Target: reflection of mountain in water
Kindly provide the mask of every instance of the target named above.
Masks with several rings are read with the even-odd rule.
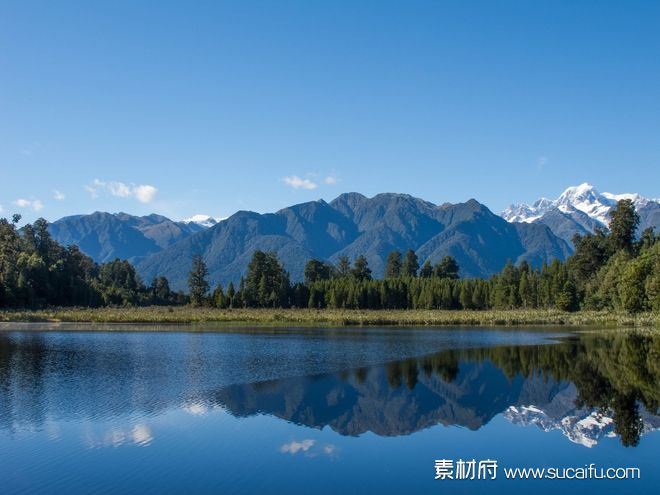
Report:
[[[513,405],[508,407],[504,413],[504,417],[512,423],[522,426],[535,425],[545,431],[559,430],[572,442],[591,448],[597,444],[599,440],[605,437],[616,437],[614,420],[610,416],[597,409],[575,406],[577,392],[573,384],[561,391],[547,403],[536,405]],[[642,434],[660,429],[660,417],[642,409],[640,415],[643,425]]]
[[[241,376],[241,370],[255,365],[254,361],[240,359],[230,362],[209,358],[197,347],[185,353],[170,350],[162,355],[118,346],[103,345],[72,351],[66,340],[54,341],[37,336],[17,342],[0,336],[0,428],[40,427],[47,419],[103,419],[135,413],[155,414],[193,402],[201,408],[221,405],[234,415],[268,414],[302,425],[317,428],[329,427],[343,435],[359,435],[369,431],[383,436],[406,435],[439,424],[460,426],[475,430],[488,423],[493,417],[501,413],[514,424],[534,424],[547,431],[559,429],[572,441],[591,447],[603,436],[617,435],[626,446],[635,446],[643,433],[659,428],[660,338],[648,335],[582,336],[551,345],[505,346],[443,351],[432,355],[334,373],[326,373],[231,385],[221,375]]]
[[[356,370],[350,374],[328,374],[319,376],[292,378],[254,384],[236,385],[221,389],[213,398],[238,417],[261,413],[271,414],[297,424],[318,428],[329,426],[342,435],[358,435],[370,431],[382,436],[405,435],[437,424],[456,425],[476,430],[511,405],[525,402],[545,403],[569,385],[563,382],[545,381],[541,378],[528,379],[518,376],[511,381],[492,363],[460,363],[458,375],[449,383],[436,374],[427,375],[422,372],[416,378],[414,384],[398,383],[392,380],[397,367],[405,367],[407,362]]]
[[[475,431],[501,412],[512,423],[524,425],[535,424],[546,431],[559,429],[572,441],[590,447],[606,436],[620,436],[623,445],[636,445],[643,433],[660,428],[660,418],[656,415],[658,406],[657,370],[654,366],[658,343],[657,339],[632,335],[617,338],[586,337],[550,346],[503,347],[443,352],[417,360],[411,359],[345,373],[294,378],[226,387],[214,393],[214,400],[237,416],[265,413],[302,425],[318,428],[328,426],[342,435],[357,435],[370,431],[380,435],[404,435],[438,424],[463,426]]]

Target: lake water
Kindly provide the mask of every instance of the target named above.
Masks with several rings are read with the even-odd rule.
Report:
[[[39,327],[7,325],[0,331],[0,493],[134,493],[377,494],[430,493],[656,493],[660,484],[660,416],[660,339],[649,334],[631,335],[532,330],[375,328],[361,329],[246,329],[190,332],[105,332],[48,330],[39,332]],[[640,479],[506,479],[506,468],[557,468],[556,476],[577,476],[591,464],[596,474],[607,468],[639,468]],[[613,476],[635,476],[634,471],[609,471]]]

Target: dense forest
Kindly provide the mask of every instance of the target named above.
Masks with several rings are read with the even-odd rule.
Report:
[[[186,295],[171,292],[167,279],[161,277],[155,279],[148,288],[143,284],[132,265],[127,261],[117,260],[99,265],[79,250],[77,246],[63,247],[51,238],[46,220],[40,219],[19,229],[20,215],[14,215],[11,222],[6,219],[0,219],[0,307],[86,306],[91,307],[115,305],[158,305],[179,304],[187,302]]]
[[[145,287],[130,262],[118,260],[98,265],[75,246],[63,247],[49,237],[46,220],[40,219],[19,229],[20,216],[16,216],[10,221],[0,218],[0,307],[167,305],[186,304],[223,308],[266,307],[373,309],[478,309],[555,308],[566,311],[585,309],[610,309],[637,312],[660,309],[660,240],[650,228],[636,236],[639,219],[631,200],[622,200],[612,212],[609,231],[600,230],[574,239],[575,253],[564,262],[555,260],[536,269],[525,262],[515,266],[510,262],[497,274],[488,279],[459,278],[460,268],[453,257],[447,256],[434,265],[427,261],[421,267],[414,251],[389,253],[384,279],[373,279],[366,257],[358,256],[353,262],[342,256],[335,266],[323,260],[308,260],[304,272],[304,281],[291,283],[289,276],[275,253],[255,251],[244,276],[236,288],[233,283],[210,290],[206,265],[200,256],[194,256],[189,277],[189,295],[171,292],[166,278],[158,277]]]
[[[416,254],[411,250],[404,254],[396,251],[389,254],[384,279],[374,280],[365,257],[359,255],[352,264],[345,256],[335,266],[321,260],[310,260],[306,265],[304,282],[290,284],[288,275],[274,253],[255,252],[244,277],[237,289],[231,284],[225,289],[218,287],[206,298],[207,286],[197,287],[196,280],[204,280],[205,268],[201,258],[196,258],[190,281],[194,304],[207,304],[218,307],[290,307],[366,309],[487,309],[554,308],[566,311],[576,311],[580,309],[610,309],[636,312],[660,309],[660,241],[651,229],[645,230],[637,240],[635,236],[639,220],[631,200],[621,200],[613,211],[609,232],[598,230],[594,233],[574,238],[575,252],[565,263],[556,260],[537,269],[524,262],[515,267],[510,261],[501,272],[488,279],[459,278],[460,269],[453,257],[447,256],[432,266],[428,261],[420,267]]]

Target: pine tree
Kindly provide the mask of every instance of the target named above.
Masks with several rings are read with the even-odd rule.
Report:
[[[433,268],[430,261],[428,259],[423,265],[419,273],[419,277],[422,278],[428,278],[432,276],[433,274]]]
[[[359,281],[371,280],[371,271],[368,266],[368,262],[365,256],[361,255],[356,258],[351,272],[354,278]]]
[[[418,258],[414,250],[410,249],[406,252],[401,271],[403,276],[412,277],[416,277],[419,269],[419,263]]]
[[[459,277],[459,265],[453,257],[449,256],[445,256],[434,268],[433,275],[439,278],[458,279]]]
[[[233,308],[234,302],[234,300],[236,293],[233,282],[230,282],[227,288],[226,303],[227,307],[229,308]]]
[[[386,264],[385,277],[390,279],[401,277],[402,260],[400,251],[392,251],[388,256]]]
[[[191,303],[195,306],[201,306],[206,295],[209,290],[209,284],[206,279],[208,272],[206,265],[200,255],[194,255],[192,262],[192,267],[188,277],[188,285],[190,293]]]
[[[221,285],[218,285],[213,292],[212,299],[213,306],[217,308],[226,308],[226,298]]]
[[[636,211],[634,205],[630,199],[619,200],[616,207],[610,214],[611,219],[609,227],[610,229],[610,239],[613,245],[616,250],[624,250],[630,253],[633,251],[635,235],[636,230],[640,220],[639,216]]]
[[[341,278],[345,278],[351,276],[351,269],[350,262],[348,257],[344,255],[339,257],[336,271],[337,277]]]

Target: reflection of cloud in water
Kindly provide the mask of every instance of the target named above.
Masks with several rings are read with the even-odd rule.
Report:
[[[60,439],[61,433],[60,426],[54,422],[49,421],[45,423],[44,429],[50,441],[55,441]]]
[[[209,408],[207,405],[200,403],[194,403],[184,406],[183,410],[192,415],[201,416],[205,415],[209,412]]]
[[[150,445],[153,440],[153,436],[149,427],[144,424],[136,424],[131,429],[119,428],[114,428],[108,432],[97,436],[93,431],[86,431],[84,440],[88,448],[119,447],[127,444],[131,444],[142,447]]]
[[[131,433],[131,437],[134,444],[141,446],[148,446],[152,442],[153,438],[150,430],[145,424],[139,424],[134,426]]]
[[[301,441],[296,441],[294,440],[281,446],[279,450],[281,453],[293,455],[301,453],[308,457],[315,457],[321,454],[332,456],[337,453],[337,447],[333,444],[326,444],[322,446],[318,445],[317,444],[316,440],[310,439],[305,439]]]
[[[316,441],[311,439],[306,439],[299,442],[294,440],[287,444],[282,445],[280,448],[280,452],[284,453],[295,454],[299,452],[299,451],[306,452],[315,445]]]
[[[333,444],[326,444],[323,448],[323,453],[328,456],[335,458],[338,453],[338,448]]]

